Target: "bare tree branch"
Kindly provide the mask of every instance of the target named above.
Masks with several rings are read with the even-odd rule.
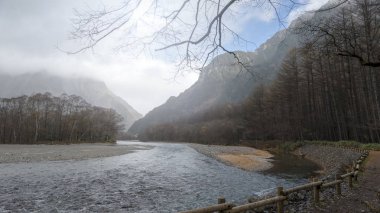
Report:
[[[124,43],[119,47],[132,49],[135,52],[145,52],[146,49],[157,51],[169,51],[170,54],[176,53],[178,67],[187,67],[200,70],[217,54],[224,52],[232,54],[232,52],[222,43],[230,39],[239,42],[243,42],[247,45],[254,43],[243,37],[238,33],[233,30],[233,24],[227,20],[232,17],[238,19],[250,12],[249,8],[253,9],[266,6],[274,13],[277,20],[284,29],[286,26],[284,20],[289,14],[292,9],[302,4],[294,0],[247,0],[243,1],[239,0],[182,0],[172,5],[168,5],[166,0],[141,0],[135,1],[129,0],[125,0],[120,7],[111,9],[92,10],[75,13],[76,17],[73,21],[74,29],[70,38],[83,41],[85,44],[80,48],[74,51],[65,51],[68,53],[74,54],[93,48],[106,38],[118,31],[125,31]],[[149,32],[145,34],[140,35],[136,32],[142,24],[146,27],[143,29]],[[240,7],[248,10],[243,14],[234,14],[234,10]],[[145,8],[149,8],[143,13],[149,17],[136,17],[136,14]],[[241,65],[241,60],[238,60],[237,54],[233,54],[237,63]],[[153,16],[149,16],[149,11],[153,12]],[[150,7],[143,7],[149,3]],[[288,12],[283,16],[284,11]]]
[[[376,4],[372,4],[373,0],[353,0],[352,4],[347,5],[336,12],[318,22],[314,20],[310,21],[304,21],[303,26],[295,30],[296,32],[312,38],[314,44],[328,44],[335,48],[335,54],[341,56],[354,58],[358,60],[362,66],[376,67],[380,67],[380,52],[377,48],[380,44],[380,23],[378,15],[376,15],[380,9]],[[344,1],[345,4],[348,1]]]

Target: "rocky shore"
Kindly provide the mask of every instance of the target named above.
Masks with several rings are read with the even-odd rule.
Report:
[[[231,146],[204,145],[196,144],[190,144],[188,145],[201,153],[214,158],[226,164],[238,167],[243,169],[253,171],[269,169],[271,165],[269,158],[273,156],[268,152],[247,147]],[[335,174],[341,174],[346,173],[346,171],[361,154],[352,150],[348,149],[333,147],[313,145],[304,145],[296,150],[293,154],[302,155],[306,158],[320,165],[323,169],[321,175],[317,178],[324,181],[330,181],[335,178]],[[329,203],[341,199],[335,195],[335,188],[324,188],[320,194],[321,206],[314,206],[312,191],[302,191],[290,194],[285,206],[286,212],[318,212],[324,208],[324,205],[329,205]],[[342,192],[343,196],[348,196],[353,193],[349,188],[347,182],[343,182],[342,187]],[[251,197],[248,201],[253,202],[275,196],[274,192],[261,197]],[[253,212],[276,212],[276,206],[269,206]],[[251,169],[247,169],[246,165],[249,160],[245,159],[245,155],[254,155],[253,159],[250,165],[254,165]],[[222,157],[227,155],[236,156],[240,159],[239,160],[233,161]]]
[[[323,168],[323,173],[317,178],[323,181],[330,181],[334,179],[336,174],[343,174],[347,172],[346,169],[350,168],[353,162],[359,158],[361,154],[352,150],[348,149],[333,147],[313,145],[304,145],[296,150],[294,154],[302,154],[308,159],[315,162]],[[314,204],[312,191],[301,191],[290,194],[287,201],[285,201],[285,208],[286,212],[322,212],[325,207],[332,204],[331,202],[335,202],[342,198],[336,195],[335,188],[331,187],[329,188],[325,188],[321,190],[320,197],[321,204],[317,206]],[[354,191],[350,190],[347,181],[345,181],[341,184],[343,197],[351,196]],[[254,197],[250,198],[250,202],[253,202],[275,196],[274,192],[262,197]],[[260,210],[251,212],[276,212],[276,206],[269,206]]]
[[[95,143],[97,144],[82,144],[60,145],[16,145],[0,144],[0,163],[34,162],[43,161],[75,160],[79,160],[93,158],[114,156],[126,154],[133,152],[137,150],[145,149],[149,149],[151,147],[146,145],[142,146],[136,145],[132,146],[130,145],[126,146],[122,145]]]
[[[294,154],[302,154],[308,159],[320,165],[323,169],[322,179],[330,179],[335,177],[335,174],[341,173],[345,173],[350,167],[353,163],[355,161],[359,158],[361,154],[357,152],[347,149],[334,147],[313,145],[304,145],[296,150]]]
[[[197,144],[187,144],[191,147],[200,153],[218,160],[225,164],[237,167],[244,170],[251,171],[262,171],[268,169],[272,167],[272,162],[271,164],[269,158],[274,157],[269,152],[252,148],[251,147],[233,146],[208,145]]]
[[[362,154],[348,149],[334,147],[313,145],[305,145],[300,147],[296,152],[304,154],[306,158],[318,164],[323,168],[323,172],[319,178],[320,180],[327,181],[332,181],[337,174],[343,174],[348,172],[354,161],[356,161]],[[320,212],[328,205],[340,199],[342,197],[337,196],[335,192],[335,188],[331,187],[322,190],[320,194],[320,198],[322,205],[318,206],[314,206],[312,191],[303,191],[292,194],[287,202],[288,202],[288,208],[287,206],[289,212]],[[344,181],[341,186],[343,196],[350,196],[353,192],[349,187],[347,181]]]

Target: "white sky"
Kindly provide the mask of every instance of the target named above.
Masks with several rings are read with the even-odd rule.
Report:
[[[134,58],[124,52],[118,52],[113,49],[120,40],[120,37],[113,37],[101,43],[95,50],[73,55],[68,55],[60,51],[56,47],[65,47],[69,33],[72,29],[70,20],[73,16],[73,8],[86,8],[89,4],[95,8],[102,4],[116,4],[122,0],[108,0],[103,2],[98,0],[0,0],[0,27],[1,31],[0,38],[0,71],[10,73],[16,73],[34,72],[43,70],[65,76],[81,76],[90,77],[104,81],[113,92],[124,99],[138,111],[144,114],[163,103],[171,96],[176,96],[192,85],[198,78],[198,72],[190,72],[177,76],[173,80],[176,69],[173,63],[163,59],[162,55],[156,58],[145,56]],[[242,31],[253,20],[264,22],[273,21],[274,15],[266,10],[255,10],[245,17],[233,27],[238,31]],[[303,11],[317,9],[328,0],[302,0],[310,3],[290,13],[289,20],[294,19]]]

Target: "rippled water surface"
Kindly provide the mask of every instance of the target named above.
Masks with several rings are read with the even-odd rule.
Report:
[[[184,144],[148,143],[152,148],[148,150],[140,150],[130,154],[112,157],[77,161],[63,161],[30,163],[0,164],[0,212],[154,212],[172,212],[205,206],[216,203],[217,197],[223,196],[230,202],[244,203],[250,195],[261,194],[279,185],[287,187],[305,181],[301,179],[286,180],[275,176],[243,171],[239,169],[225,165],[201,154]],[[138,142],[119,142],[120,145],[129,145],[143,144]]]

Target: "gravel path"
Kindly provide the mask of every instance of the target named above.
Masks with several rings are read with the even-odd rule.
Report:
[[[352,213],[373,212],[380,212],[380,151],[371,151],[369,155],[367,163],[365,164],[364,171],[359,177],[359,184],[356,185],[353,190],[347,191],[342,197],[338,199],[333,203],[324,207],[319,208],[317,212],[348,212]]]
[[[149,146],[133,145],[135,146],[127,145],[129,146],[110,144],[100,144],[82,144],[60,145],[16,145],[0,144],[0,163],[34,162],[43,161],[73,160],[79,160],[92,158],[105,157],[115,156],[120,155],[131,153],[137,150],[146,149],[152,148]]]

